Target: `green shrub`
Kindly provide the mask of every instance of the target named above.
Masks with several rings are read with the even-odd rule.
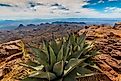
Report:
[[[43,46],[42,44],[41,48],[37,48],[30,46],[31,49],[33,54],[34,54],[34,59],[29,65],[25,64],[20,64],[22,65],[29,68],[33,69],[33,73],[24,78],[22,81],[76,81],[76,77],[82,77],[87,76],[91,75],[90,76],[94,74],[95,73],[86,67],[92,67],[98,69],[97,65],[96,67],[95,65],[91,59],[91,58],[97,54],[97,50],[94,50],[93,48],[93,44],[89,44],[85,42],[86,36],[86,34],[84,33],[80,36],[76,36],[78,35],[72,34],[68,35],[68,37],[64,37],[59,39],[58,41],[54,39],[49,42],[45,41],[43,41]]]

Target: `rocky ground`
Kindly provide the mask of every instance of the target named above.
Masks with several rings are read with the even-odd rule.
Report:
[[[107,80],[104,80],[102,76],[99,76],[103,79],[97,81],[100,81],[121,81],[121,39],[121,23],[116,23],[114,27],[112,27],[108,25],[101,25],[85,26],[85,28],[81,29],[78,33],[80,34],[86,31],[87,31],[87,41],[89,42],[93,42],[91,41],[95,40],[95,46],[100,49],[100,54],[95,57],[97,64],[101,69],[103,73],[107,75],[110,80],[106,79]],[[16,68],[19,66],[18,63],[18,62],[25,61],[25,57],[21,54],[21,49],[23,48],[19,46],[22,44],[20,40],[17,40],[15,41],[1,44],[0,47],[0,80],[3,81],[16,81],[12,79],[14,76],[15,75],[22,72],[25,69],[19,70],[24,67]],[[53,31],[55,31],[54,34],[55,35],[62,35],[61,31],[64,31],[65,28],[59,28],[53,27],[49,29],[49,27],[45,29],[46,30],[41,32],[38,30],[22,30],[21,28],[21,32],[19,33],[24,32],[28,34],[24,34],[23,38],[20,38],[26,42],[24,43],[30,42],[26,40],[35,41],[35,40],[39,41],[37,39],[43,36],[50,39]],[[69,29],[64,32],[67,33],[67,31],[72,31],[73,29],[73,33],[75,31],[74,28]],[[6,37],[6,40],[2,40],[2,42],[10,41],[10,38],[8,41]],[[12,33],[12,35],[16,35],[19,36],[18,33]],[[10,31],[5,31],[10,33],[12,32]],[[76,29],[76,31],[80,29],[78,28]],[[11,77],[7,77],[10,75],[11,75]],[[14,67],[14,69],[11,68]],[[14,73],[13,74],[13,75],[10,74]],[[29,33],[26,32],[28,31]],[[19,48],[20,50],[17,49]],[[16,31],[18,31],[17,29]],[[20,32],[20,29],[19,30]],[[15,71],[16,70],[18,71]]]
[[[96,56],[95,58],[96,58],[98,66],[102,69],[103,73],[104,73],[113,81],[121,81],[121,33],[120,26],[121,28],[121,23],[118,23],[118,26],[117,23],[114,27],[106,26],[108,27],[96,26],[92,26],[87,29],[80,30],[79,34],[80,33],[86,31],[87,31],[87,40],[90,41],[94,40],[95,38],[95,43],[96,47],[100,49],[100,53],[102,54]]]
[[[1,30],[0,33],[0,43],[5,43],[11,41],[17,40],[20,39],[24,41],[26,43],[39,44],[43,39],[48,40],[50,40],[54,34],[55,37],[59,37],[65,35],[69,32],[76,31],[82,29],[83,27],[82,25],[74,24],[46,24],[36,25],[30,24],[26,26],[24,26],[20,24],[20,26],[14,30]]]

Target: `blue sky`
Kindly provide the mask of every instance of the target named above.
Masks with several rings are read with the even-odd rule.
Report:
[[[91,8],[96,10],[97,11],[101,12],[105,12],[105,8],[108,7],[112,8],[113,7],[117,8],[121,8],[121,0],[88,0],[84,2],[90,3],[88,4],[83,6],[83,8]]]
[[[0,0],[0,19],[21,19],[38,18],[121,18],[121,0]]]

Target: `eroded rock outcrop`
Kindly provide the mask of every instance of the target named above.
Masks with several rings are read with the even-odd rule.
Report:
[[[87,31],[87,41],[90,41],[95,40],[95,46],[100,49],[100,55],[97,55],[95,58],[97,61],[98,66],[102,69],[103,73],[104,73],[113,81],[121,81],[121,30],[118,30],[111,27],[100,27],[95,26],[91,27],[87,28],[89,29],[80,30],[79,34],[80,33],[81,33],[85,31]],[[119,23],[118,25],[117,23],[117,27],[119,24],[121,25],[121,23]]]
[[[17,41],[13,41],[6,43],[0,44],[0,81],[18,81],[14,79],[17,74],[23,75],[21,74],[23,71],[23,67],[18,64],[24,60],[23,55],[22,48],[21,44],[22,46],[22,41],[20,40],[15,40]],[[26,72],[25,70],[24,72]]]
[[[117,22],[117,24],[116,22],[113,28],[120,29],[121,29],[121,22]]]

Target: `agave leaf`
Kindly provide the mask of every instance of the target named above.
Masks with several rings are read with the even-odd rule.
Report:
[[[53,68],[53,72],[58,76],[61,76],[63,72],[64,65],[63,61],[60,61],[56,63],[55,64]]]
[[[58,52],[60,50],[64,41],[64,39],[62,37],[58,42],[57,40],[57,44]]]
[[[30,77],[43,79],[48,79],[49,81],[55,79],[56,77],[57,76],[53,73],[49,72],[44,72],[39,71],[35,72],[32,74],[28,76]]]
[[[42,49],[46,51],[46,53],[48,53],[47,46],[48,48],[49,44],[47,41],[43,40],[42,47]]]
[[[45,67],[43,65],[34,67],[29,65],[20,63],[20,65],[21,65],[28,68],[35,70],[39,71],[37,70],[41,70]]]
[[[93,46],[87,43],[85,43],[83,48],[87,48]]]
[[[78,58],[80,58],[89,54],[87,53],[90,52],[92,48],[88,47],[84,47],[86,48],[82,48],[82,52],[78,55]]]
[[[50,43],[52,44],[50,45],[52,48],[56,56],[58,54],[58,50],[59,50],[56,42],[54,38]]]
[[[22,81],[40,81],[40,79],[28,77],[21,80]]]
[[[86,39],[86,32],[84,32],[84,33],[80,35],[79,39],[78,43],[79,41],[79,44],[84,40]]]
[[[63,58],[63,44],[59,52],[57,57],[57,61],[61,61]]]
[[[42,49],[44,53],[46,53],[48,60],[49,62],[49,53],[48,55],[49,51],[49,43],[47,41],[43,41]]]
[[[71,58],[65,68],[65,69],[69,69],[71,67],[77,65],[75,64],[80,62],[80,60],[79,59],[75,58]]]
[[[63,80],[63,78],[59,79],[57,80],[57,79],[53,81],[64,81]]]
[[[89,53],[84,55],[87,59],[97,55],[98,50],[94,50],[90,49],[88,51]]]
[[[93,68],[101,72],[104,72],[95,64],[91,65],[91,64],[86,63],[88,66]]]
[[[65,48],[68,46],[69,42],[69,40],[66,40],[66,41],[62,43],[64,47]],[[64,40],[64,39],[63,38],[63,40]],[[65,51],[64,52],[65,54]],[[65,50],[65,49],[64,49],[64,50]]]
[[[78,80],[74,77],[70,76],[66,77],[62,80],[65,81],[76,81]]]
[[[87,74],[94,73],[92,71],[85,68],[80,67],[76,67],[76,68],[72,70],[69,74],[65,76],[63,81],[77,81],[76,79],[77,77],[80,78],[78,77],[83,76]]]
[[[75,45],[73,49],[75,51],[77,51],[78,45]]]
[[[82,49],[78,48],[81,49],[77,51],[73,53],[72,53],[71,57],[70,55],[68,59],[75,58],[80,58],[82,54],[84,54],[88,52],[89,51],[87,50],[91,48],[84,48]]]
[[[64,77],[63,76],[63,81],[77,81],[75,75],[76,77],[76,74],[72,72],[70,73]]]
[[[78,45],[79,44],[80,38],[81,37],[76,37],[76,41]]]
[[[63,81],[77,81],[76,78],[81,75],[84,74],[88,74],[93,72],[89,70],[84,68],[78,67],[76,67],[76,68],[72,70],[69,74],[65,76]],[[79,75],[78,76],[78,74],[79,74]]]
[[[69,56],[69,54],[71,50],[70,45],[70,44],[69,40],[67,45],[64,45],[64,49],[65,47],[64,51],[63,55],[64,53],[64,64],[65,62]]]
[[[80,75],[76,78],[87,77],[92,76],[98,74],[96,73],[89,73],[91,74]]]
[[[79,58],[77,57],[83,53],[81,49],[80,51],[77,51],[71,55],[68,59],[75,58]]]
[[[74,34],[70,34],[69,37],[69,39],[72,45],[76,45],[75,38],[76,38]]]
[[[84,32],[80,37],[78,43],[80,45],[81,49],[83,48],[85,43],[86,35]]]
[[[99,50],[92,50],[91,55],[90,53],[91,57],[92,57],[96,55],[97,55],[98,51]]]
[[[78,76],[82,75],[82,76],[86,74],[90,74],[94,72],[88,69],[83,67],[79,67],[75,69],[77,70],[76,71]]]
[[[50,58],[50,63],[52,67],[53,65],[56,61],[56,57],[54,52],[52,48],[50,47],[52,46],[49,46]]]
[[[68,74],[78,66],[79,66],[79,64],[83,62],[85,59],[86,58],[80,59],[73,58],[69,60],[69,62],[65,68],[67,70],[64,70],[64,76],[66,76]]]
[[[29,59],[31,60],[27,62],[26,65],[33,66],[34,67],[39,66],[41,65],[37,63],[32,59],[33,60]]]
[[[33,47],[31,47],[32,51],[34,52],[35,58],[39,63],[45,65],[45,67],[48,63],[47,64],[48,59],[47,54],[44,53],[44,52],[37,48]]]
[[[77,46],[77,50],[80,50],[81,49],[80,46]]]

